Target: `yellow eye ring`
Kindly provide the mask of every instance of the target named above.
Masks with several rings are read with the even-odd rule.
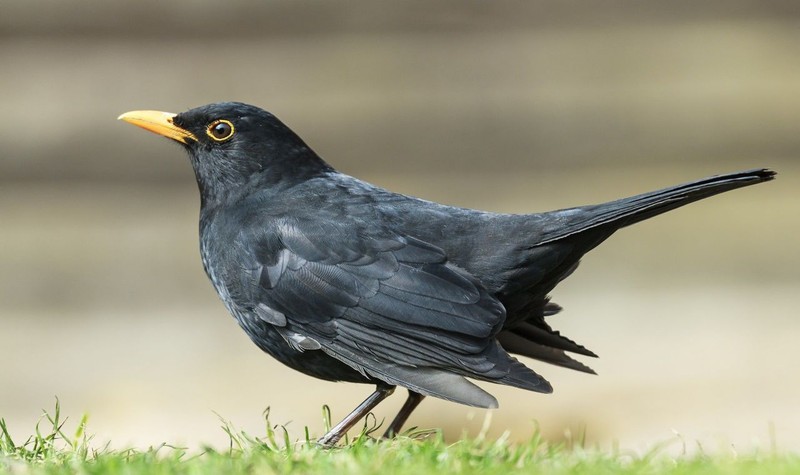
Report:
[[[235,129],[232,123],[227,120],[221,119],[213,121],[207,128],[206,133],[210,138],[217,142],[222,142],[228,140],[233,136]]]

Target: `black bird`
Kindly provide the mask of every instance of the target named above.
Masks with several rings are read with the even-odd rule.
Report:
[[[544,319],[560,310],[547,294],[576,268],[581,257],[620,228],[722,192],[771,180],[776,173],[763,168],[716,176],[607,203],[536,214],[500,214],[453,207],[393,193],[336,171],[275,116],[257,107],[241,103],[215,103],[177,114],[152,111],[132,111],[119,118],[181,143],[188,152],[200,191],[200,247],[204,268],[226,307],[257,346],[294,370],[325,380],[376,384],[376,391],[318,442],[329,447],[399,385],[409,390],[408,400],[384,434],[394,436],[425,395],[478,407],[497,408],[497,399],[468,380],[488,381],[543,393],[551,393],[551,384],[509,354],[513,353],[582,372],[594,372],[566,353],[596,357],[594,353],[553,330]]]

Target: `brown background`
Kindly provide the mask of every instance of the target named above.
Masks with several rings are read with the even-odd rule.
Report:
[[[778,447],[800,449],[798,274],[800,115],[800,6],[796,1],[629,2],[403,1],[134,2],[4,0],[0,6],[0,108],[0,413],[19,437],[30,432],[42,408],[52,408],[55,395],[74,419],[86,410],[97,441],[111,440],[113,446],[161,444],[226,444],[215,412],[249,432],[262,434],[261,411],[271,405],[273,423],[287,423],[293,437],[300,438],[305,425],[320,434],[320,407],[327,402],[339,418],[371,391],[369,387],[319,382],[281,367],[252,346],[218,301],[201,270],[196,241],[197,196],[190,168],[178,147],[114,120],[126,110],[151,108],[178,112],[211,101],[240,99],[275,112],[336,167],[394,190],[450,204],[507,212],[538,211],[603,201],[721,172],[766,165],[780,171],[779,181],[708,200],[621,232],[586,258],[580,270],[558,288],[553,297],[567,309],[551,323],[600,354],[597,378],[531,362],[557,388],[551,397],[489,385],[502,407],[492,415],[490,433],[526,439],[537,425],[551,440],[585,429],[590,442],[639,450],[680,435],[691,448],[697,440],[707,449],[769,447],[771,428]],[[477,434],[486,412],[429,399],[410,420],[413,425],[445,428],[448,438]],[[376,413],[390,418],[405,395],[397,395]]]

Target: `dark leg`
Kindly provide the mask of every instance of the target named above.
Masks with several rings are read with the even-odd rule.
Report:
[[[387,429],[382,438],[392,438],[398,433],[416,407],[418,406],[425,396],[409,390],[408,398],[392,422]]]
[[[350,429],[364,417],[383,400],[394,392],[395,387],[386,385],[378,385],[375,391],[368,397],[354,410],[335,426],[326,434],[316,442],[325,447],[333,447],[343,436]]]

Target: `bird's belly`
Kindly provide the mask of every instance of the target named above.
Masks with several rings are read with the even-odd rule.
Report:
[[[289,345],[272,324],[265,322],[255,315],[236,310],[232,312],[241,327],[258,347],[285,365],[291,368],[313,377],[330,381],[340,381],[360,383],[374,383],[374,381],[366,377],[350,367],[320,350],[313,350],[299,351]]]
[[[227,287],[216,271],[216,267],[210,261],[206,240],[201,240],[201,256],[204,268],[209,278],[223,303],[249,337],[259,348],[287,366],[310,376],[326,380],[365,383],[374,383],[375,381],[368,378],[352,368],[320,350],[312,350],[300,351],[290,346],[273,325],[263,320],[248,310],[236,304]]]

